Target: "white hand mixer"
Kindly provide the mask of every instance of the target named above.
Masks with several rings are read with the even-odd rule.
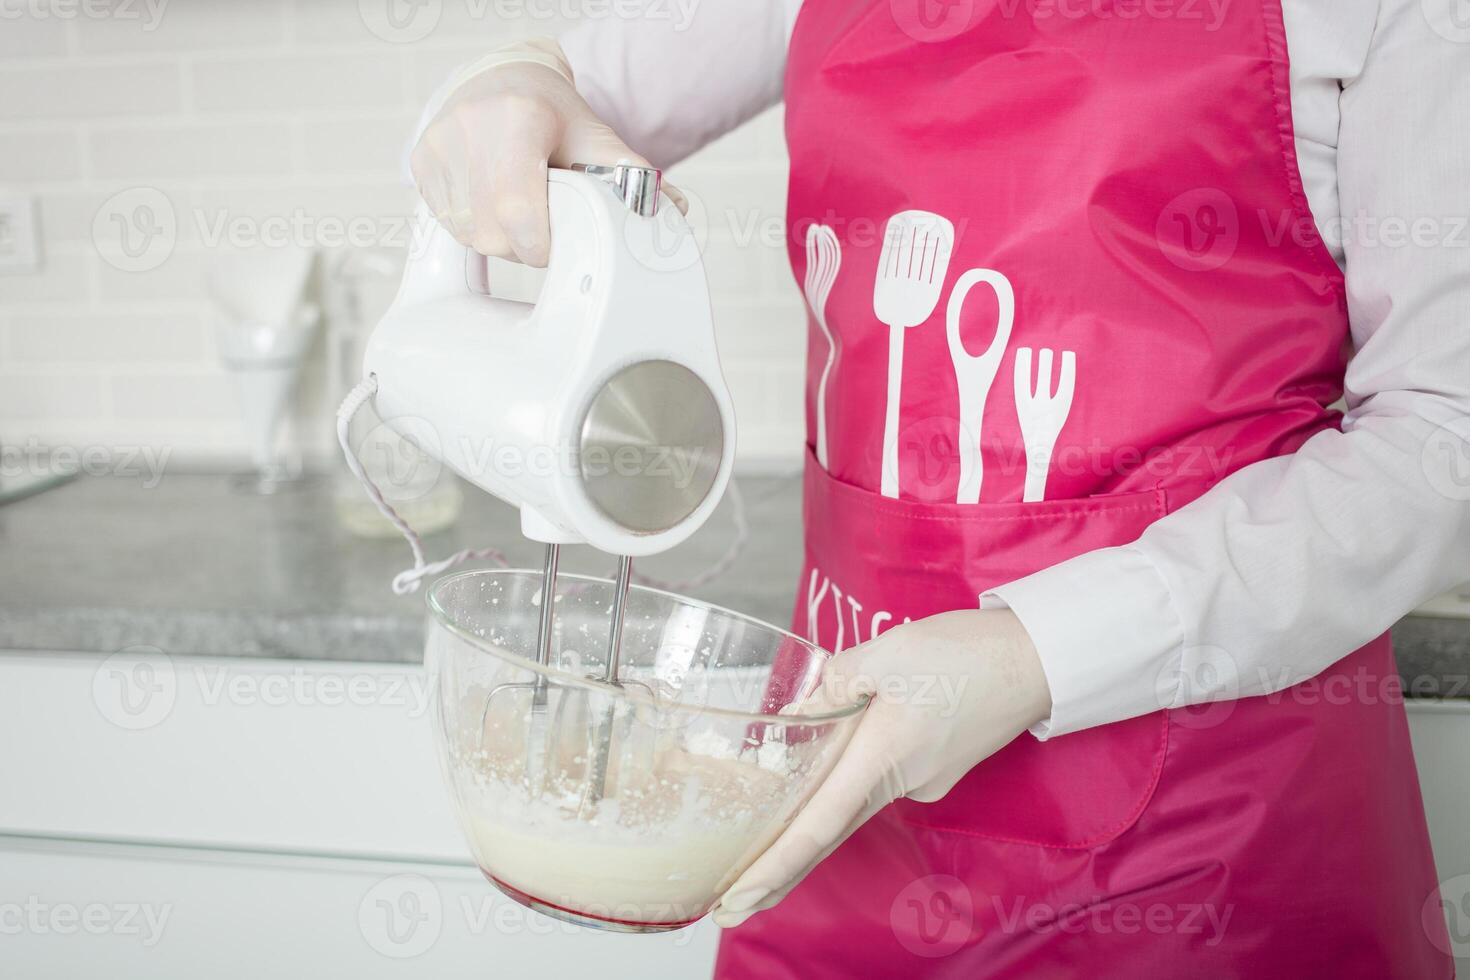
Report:
[[[537,664],[550,667],[556,577],[561,545],[582,542],[620,557],[603,682],[619,687],[619,649],[632,557],[659,553],[684,541],[711,516],[729,481],[736,444],[733,406],[720,370],[706,281],[697,242],[678,210],[660,193],[660,172],[648,168],[580,166],[548,172],[551,249],[545,283],[534,305],[489,296],[485,258],[461,246],[420,208],[419,227],[431,230],[407,263],[397,296],[367,342],[364,380],[338,411],[338,434],[350,466],[414,549],[415,567],[394,580],[395,591],[414,591],[420,578],[491,550],[466,552],[427,564],[420,541],[365,477],[346,439],[346,423],[369,397],[386,423],[470,482],[519,508],[523,535],[546,544],[536,649]],[[539,671],[534,681],[492,689],[487,705],[515,689],[529,696],[528,774],[545,773],[548,681]],[[583,805],[595,805],[606,789],[611,714],[595,722]]]

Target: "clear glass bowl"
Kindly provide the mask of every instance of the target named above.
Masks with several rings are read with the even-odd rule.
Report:
[[[460,825],[485,876],[514,900],[554,917],[605,930],[655,932],[679,928],[700,919],[808,800],[847,743],[866,702],[832,706],[816,695],[827,652],[783,630],[708,604],[645,588],[629,589],[622,643],[621,687],[600,682],[606,663],[614,583],[566,574],[558,578],[550,666],[535,663],[542,576],[534,570],[474,571],[441,579],[431,588],[426,662],[436,675],[438,751]],[[606,745],[605,778],[599,779],[599,747]]]

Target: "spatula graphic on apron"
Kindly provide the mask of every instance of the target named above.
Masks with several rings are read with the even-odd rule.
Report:
[[[889,326],[890,335],[886,409],[880,487],[882,495],[893,498],[899,496],[898,429],[905,329],[925,322],[936,309],[947,271],[953,246],[954,230],[950,221],[936,214],[917,209],[894,214],[887,223],[874,286],[874,312],[879,321]]]

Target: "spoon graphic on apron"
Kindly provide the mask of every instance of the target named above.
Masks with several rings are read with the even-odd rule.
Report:
[[[982,430],[985,403],[1000,366],[1013,327],[1015,303],[1012,286],[1003,274],[989,269],[972,269],[965,272],[956,283],[949,297],[947,309],[947,337],[959,395],[959,450],[960,472],[956,501],[961,504],[978,503],[983,479]],[[962,308],[971,289],[980,282],[988,285],[995,293],[998,309],[996,331],[989,347],[978,356],[967,353],[960,333]]]
[[[937,307],[952,252],[954,233],[952,222],[938,215],[918,209],[896,213],[887,222],[875,280],[873,304],[876,318],[890,327],[886,408],[880,486],[882,496],[896,498],[899,494],[898,429],[905,329],[924,323]]]

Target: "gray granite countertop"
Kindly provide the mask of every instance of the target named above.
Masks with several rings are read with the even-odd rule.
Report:
[[[422,655],[423,595],[396,596],[388,586],[393,575],[411,563],[407,547],[399,538],[363,539],[346,532],[336,518],[331,481],[323,477],[274,496],[239,493],[224,476],[169,474],[155,487],[126,478],[86,478],[0,508],[0,649],[110,652],[141,644],[176,654],[416,662]],[[731,571],[691,594],[778,624],[789,621],[800,560],[799,479],[765,477],[740,480],[753,535]],[[1470,698],[1470,620],[1413,616],[1394,627],[1400,667],[1411,693],[1427,696]],[[466,492],[463,514],[452,529],[425,539],[432,558],[467,547],[498,546],[520,567],[539,567],[541,547],[520,537],[516,513],[483,493]],[[734,531],[728,498],[709,524],[678,550],[639,562],[639,569],[666,578],[688,578],[724,553]],[[586,548],[569,548],[563,563],[568,570],[608,574],[611,559]]]
[[[169,474],[155,488],[121,478],[86,478],[0,508],[0,649],[108,652],[143,644],[176,654],[415,662],[422,653],[423,593],[399,597],[389,589],[392,576],[412,564],[408,546],[399,538],[365,539],[346,532],[336,517],[331,481],[321,477],[277,495],[242,494],[223,476]],[[799,563],[799,487],[794,477],[741,480],[750,522],[757,529],[733,570],[692,595],[782,624],[789,620]],[[485,494],[466,491],[463,513],[451,529],[425,538],[431,559],[468,547],[499,546],[515,566],[540,567],[541,546],[520,537],[516,512]],[[728,499],[695,537],[675,551],[638,562],[638,570],[669,579],[688,578],[725,552],[734,530]],[[608,575],[612,559],[584,547],[565,548],[563,569]]]

